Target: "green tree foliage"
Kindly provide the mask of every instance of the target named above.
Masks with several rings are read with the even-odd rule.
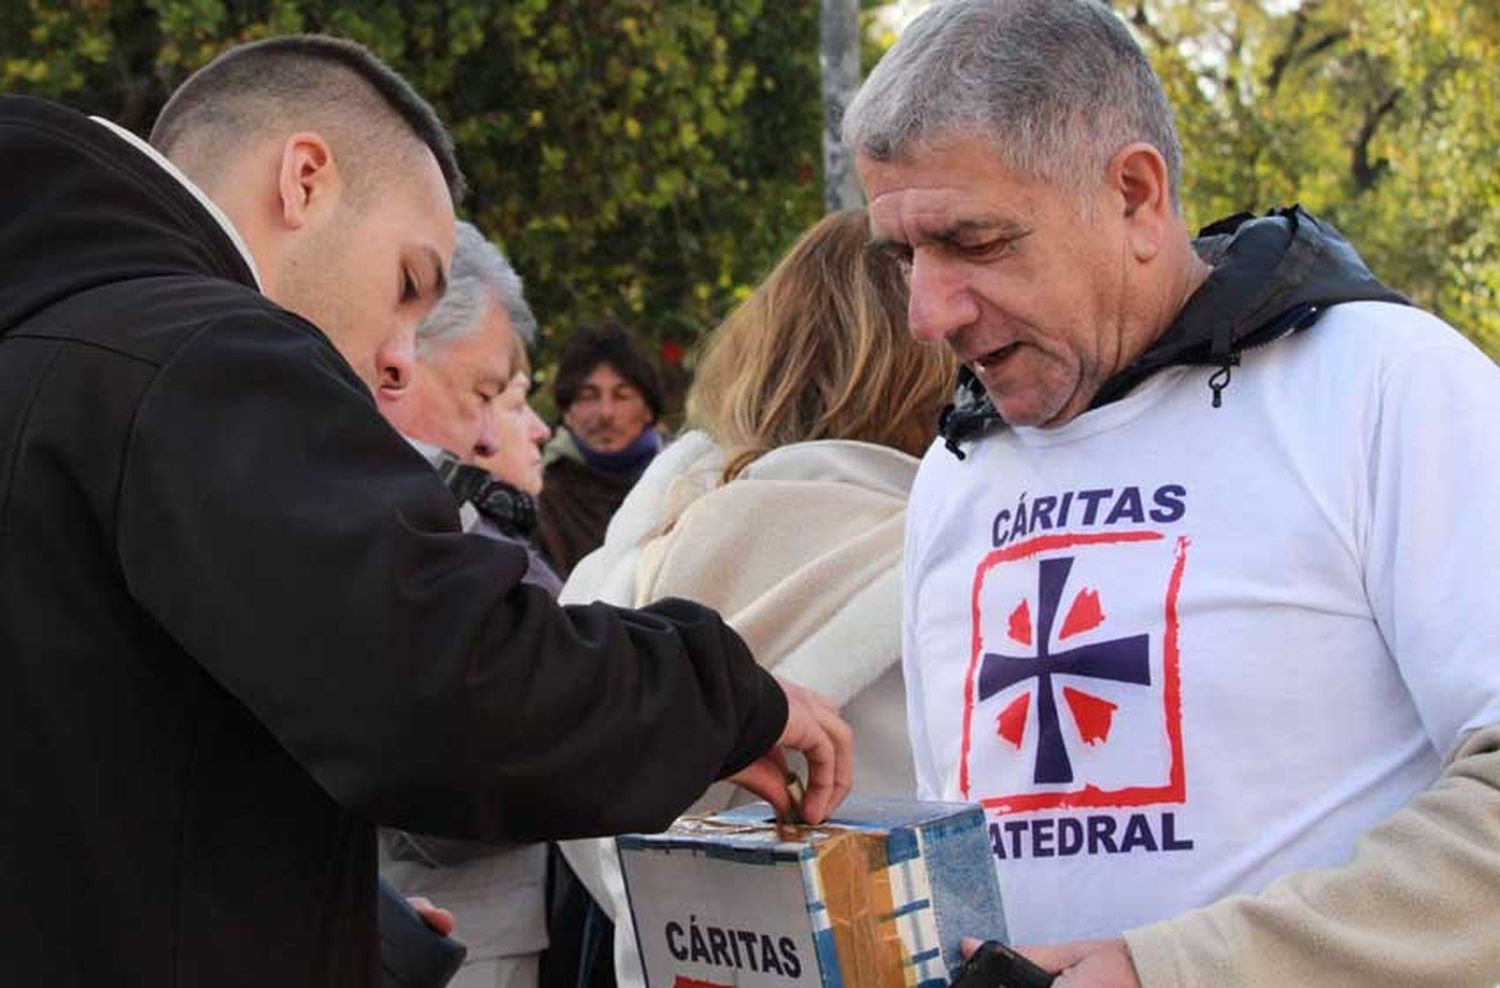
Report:
[[[1186,155],[1184,203],[1195,222],[1297,200],[1344,230],[1379,276],[1469,334],[1493,355],[1500,355],[1500,116],[1500,14],[1495,3],[1466,0],[1306,0],[1265,3],[1246,0],[1116,0],[1114,7],[1136,28],[1177,109]]]
[[[651,339],[688,343],[725,313],[820,210],[816,3],[804,0],[514,0],[496,4],[427,0],[0,0],[0,88],[48,95],[144,131],[171,87],[231,42],[281,31],[325,30],[363,40],[417,83],[451,122],[476,190],[467,212],[515,256],[553,345],[574,328],[613,313]],[[1493,1],[1437,0],[1112,0],[1141,37],[1177,107],[1189,163],[1183,197],[1193,223],[1297,200],[1344,229],[1381,276],[1500,354],[1500,115],[1500,13]],[[866,65],[891,38],[868,0],[861,0],[871,27]]]
[[[509,0],[503,4],[440,0],[0,0],[0,89],[34,93],[105,115],[143,133],[171,89],[193,70],[235,42],[276,33],[324,30],[364,42],[415,83],[450,123],[474,191],[464,211],[484,230],[504,243],[525,278],[549,350],[575,328],[612,315],[658,344],[691,343],[759,279],[786,246],[821,214],[817,3],[774,0]]]

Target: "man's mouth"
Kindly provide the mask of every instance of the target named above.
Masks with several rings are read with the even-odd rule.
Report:
[[[975,372],[982,375],[998,368],[1003,362],[1017,351],[1022,344],[1017,341],[983,354],[971,362]]]

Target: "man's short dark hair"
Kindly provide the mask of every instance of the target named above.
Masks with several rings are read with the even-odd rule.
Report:
[[[565,412],[575,401],[587,377],[598,367],[606,364],[638,390],[650,409],[654,420],[662,415],[663,395],[659,374],[651,361],[633,341],[622,325],[610,322],[597,328],[579,330],[569,337],[561,352],[553,388],[558,409]]]
[[[189,77],[168,100],[151,131],[150,142],[168,158],[186,154],[212,170],[222,156],[235,154],[237,140],[275,125],[330,130],[345,137],[349,146],[377,157],[389,153],[391,130],[404,130],[432,151],[456,205],[467,189],[451,137],[432,107],[411,85],[364,46],[349,40],[323,35],[291,35],[264,39],[231,48]]]

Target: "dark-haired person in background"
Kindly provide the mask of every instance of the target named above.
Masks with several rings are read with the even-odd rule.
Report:
[[[232,49],[188,80],[164,109],[150,147],[114,127],[40,100],[0,96],[0,730],[0,884],[0,968],[8,985],[372,986],[375,974],[375,823],[452,837],[520,841],[661,827],[717,776],[731,773],[786,807],[777,740],[812,756],[807,815],[822,818],[850,784],[849,733],[829,704],[760,672],[741,640],[708,610],[679,602],[638,612],[595,606],[561,609],[544,590],[523,583],[525,550],[460,533],[456,504],[433,470],[379,415],[371,394],[410,377],[416,324],[442,293],[454,247],[454,205],[463,184],[448,138],[427,103],[362,47],[322,37],[276,38]]]
[[[656,426],[662,410],[662,391],[657,370],[622,327],[611,324],[598,329],[580,331],[569,338],[561,354],[553,389],[563,425],[547,448],[543,488],[539,503],[539,535],[544,549],[564,579],[579,561],[602,544],[610,519],[664,443]]]

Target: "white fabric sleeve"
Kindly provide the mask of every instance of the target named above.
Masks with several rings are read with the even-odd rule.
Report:
[[[1441,757],[1449,758],[1465,732],[1500,721],[1500,607],[1496,606],[1495,579],[1500,556],[1500,367],[1450,330],[1443,342],[1419,350],[1387,369],[1380,385],[1369,454],[1363,545],[1365,587],[1375,619],[1407,685],[1425,730]]]

